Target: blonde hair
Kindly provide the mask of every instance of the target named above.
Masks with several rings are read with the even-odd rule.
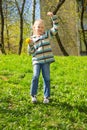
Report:
[[[44,20],[40,19],[39,19],[35,21],[33,26],[34,26],[38,23],[40,23],[44,25]]]
[[[35,21],[33,25],[33,34],[35,34],[35,27],[37,23],[44,25],[44,29],[45,27],[44,20],[40,19],[39,19]]]

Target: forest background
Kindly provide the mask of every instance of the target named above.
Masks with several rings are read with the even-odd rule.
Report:
[[[20,55],[22,52],[25,53],[26,53],[27,49],[26,50],[27,45],[25,43],[25,39],[29,37],[32,33],[32,25],[35,20],[35,19],[39,19],[41,17],[45,20],[48,25],[48,22],[51,28],[51,22],[46,16],[47,11],[52,10],[50,11],[54,11],[58,3],[62,3],[60,8],[59,9],[56,13],[58,16],[59,28],[58,41],[55,40],[57,38],[54,38],[54,41],[56,44],[53,45],[55,46],[52,46],[54,54],[57,55],[87,55],[87,9],[87,0],[71,0],[73,1],[65,0],[61,0],[57,1],[58,0],[52,1],[44,0],[17,0],[5,0],[7,1],[1,0],[0,3],[0,53],[8,54],[11,53],[15,53]]]

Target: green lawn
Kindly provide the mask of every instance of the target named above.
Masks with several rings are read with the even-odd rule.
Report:
[[[52,64],[51,65],[51,96],[50,103],[48,104],[43,104],[43,84],[42,77],[40,74],[39,86],[37,98],[38,98],[38,103],[36,104],[32,104],[31,102],[30,91],[30,87],[32,76],[32,65],[31,56],[23,55],[20,56],[16,55],[0,55],[0,130],[87,130],[87,57],[77,57],[73,56],[65,57],[55,57],[56,62]]]

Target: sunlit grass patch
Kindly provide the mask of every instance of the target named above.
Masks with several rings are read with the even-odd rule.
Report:
[[[3,130],[56,130],[87,130],[87,57],[77,57],[73,56],[65,57],[59,57],[55,56],[56,63],[51,64],[51,94],[50,103],[46,105],[44,104],[43,103],[43,86],[42,75],[40,75],[38,93],[37,97],[38,101],[37,105],[31,103],[30,90],[31,81],[33,72],[32,67],[32,62],[31,56],[23,55],[20,56],[16,55],[6,55],[8,56],[1,55],[0,60],[1,67],[0,68],[0,129]]]

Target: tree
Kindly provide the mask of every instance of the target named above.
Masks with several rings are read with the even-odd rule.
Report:
[[[87,14],[86,14],[86,5],[87,5],[87,1],[86,0],[77,0],[77,4],[78,4],[78,13],[80,17],[79,18],[80,19],[80,27],[81,29],[80,29],[79,33],[80,33],[80,52],[81,54],[85,52],[86,55],[87,55],[87,40],[86,40],[86,34],[85,33],[87,32],[87,29],[85,30],[85,27],[84,27],[84,16],[87,17]],[[83,44],[85,45],[85,50],[83,51]],[[82,44],[82,43],[84,43]]]
[[[32,0],[32,24],[34,24],[35,18],[35,10],[36,0]]]
[[[22,50],[23,38],[23,16],[24,8],[26,0],[23,0],[22,5],[22,7],[20,8],[18,3],[17,0],[15,0],[15,1],[18,11],[20,18],[20,36],[19,47],[18,54],[20,55]]]
[[[2,0],[0,0],[0,9],[1,21],[1,41],[0,45],[1,51],[3,54],[7,54],[5,53],[4,44],[4,18],[2,5]]]
[[[85,34],[83,22],[84,12],[84,10],[85,6],[84,8],[85,2],[86,1],[82,0],[82,5],[81,18],[81,27],[83,36],[83,40],[86,48],[86,56],[87,54],[87,44]]]
[[[52,1],[51,3],[50,1],[47,0],[45,0],[45,2],[43,2],[43,0],[40,1],[41,2],[41,5],[42,7],[41,7],[41,13],[43,18],[44,17],[47,20],[46,18],[44,17],[46,14],[45,14],[45,10],[46,12],[49,10],[50,11],[53,12],[54,15],[56,15],[60,9],[61,7],[64,4],[65,0],[58,0],[58,2],[57,3],[55,3],[57,0],[56,0],[54,2]],[[59,32],[56,34],[55,38],[56,38],[57,44],[56,44],[56,48],[59,48],[63,55],[68,56],[69,54],[67,52],[64,46],[63,41],[61,39],[59,35]],[[45,4],[45,7],[42,6]],[[45,2],[47,2],[47,5],[46,4]],[[48,24],[49,22],[47,21]],[[57,44],[59,44],[57,45]],[[47,6],[48,6],[48,7]],[[50,8],[49,7],[50,7]],[[47,25],[48,26],[48,25]],[[55,42],[55,41],[54,41]],[[55,52],[54,52],[55,53]]]
[[[8,26],[8,5],[7,0],[6,1],[6,14],[5,15],[6,19],[5,17],[6,21],[6,32],[7,38],[6,36],[8,48],[9,52],[10,50],[10,44],[9,39],[10,39]]]

